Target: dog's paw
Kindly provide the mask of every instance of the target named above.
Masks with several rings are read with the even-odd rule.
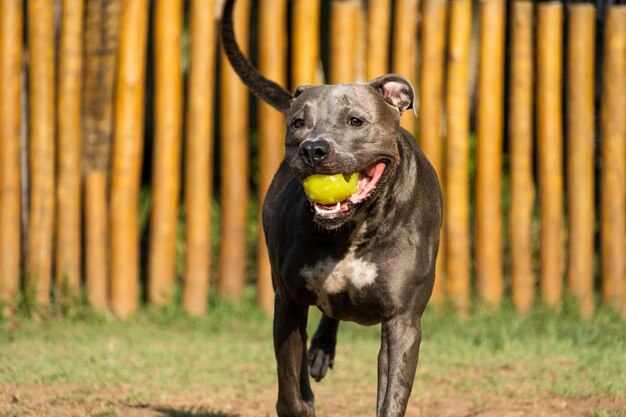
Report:
[[[332,369],[334,364],[334,352],[327,352],[321,348],[311,347],[308,352],[308,359],[310,370],[310,375],[318,382],[325,377],[327,373],[329,368]]]
[[[278,417],[315,417],[316,415],[315,410],[313,406],[307,403],[301,401],[297,403],[291,403],[288,405],[281,404],[279,400],[276,409]]]

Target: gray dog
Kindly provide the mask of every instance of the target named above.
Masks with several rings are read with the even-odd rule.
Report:
[[[382,323],[381,346],[378,359],[377,417],[403,416],[413,384],[421,338],[421,317],[432,291],[442,214],[442,197],[436,173],[410,134],[399,126],[400,114],[413,106],[414,93],[411,84],[399,75],[388,74],[367,83],[299,87],[294,95],[261,75],[241,53],[234,38],[232,15],[234,0],[228,0],[224,7],[221,31],[224,49],[238,75],[255,95],[286,115],[285,157],[271,184],[263,209],[263,224],[268,246],[275,292],[274,345],[278,376],[278,416],[306,417],[315,415],[313,395],[308,374],[319,381],[333,367],[338,320],[349,320],[366,325]],[[302,182],[313,174],[348,174],[359,172],[357,191],[342,201],[328,205],[314,202],[305,195]],[[308,308],[316,305],[324,314],[307,353],[306,332]]]

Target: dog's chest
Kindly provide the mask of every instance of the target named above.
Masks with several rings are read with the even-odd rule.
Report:
[[[356,304],[363,290],[371,286],[376,280],[378,273],[376,264],[355,256],[354,250],[349,250],[343,258],[338,260],[329,257],[302,268],[300,272],[305,281],[306,288],[316,296],[316,305],[327,315],[333,315],[333,302],[334,296],[346,295],[352,303]]]

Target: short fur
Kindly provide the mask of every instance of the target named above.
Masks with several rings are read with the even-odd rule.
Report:
[[[414,94],[411,85],[399,75],[389,74],[367,83],[299,87],[294,96],[261,75],[243,56],[236,45],[232,24],[233,0],[227,0],[223,14],[222,37],[224,48],[236,71],[252,92],[287,115],[285,157],[269,189],[263,208],[263,221],[272,269],[272,277],[275,290],[274,343],[278,376],[278,416],[314,417],[314,399],[309,380],[309,374],[319,381],[333,365],[339,320],[349,320],[366,325],[382,323],[381,347],[378,360],[377,417],[403,416],[413,384],[421,338],[421,316],[432,293],[442,214],[442,198],[437,176],[413,137],[398,125],[401,113],[412,107]],[[347,174],[359,171],[364,184],[354,198],[340,203],[337,208],[315,204],[307,198],[301,182],[312,174]],[[324,314],[307,352],[306,348],[308,307],[316,305]]]

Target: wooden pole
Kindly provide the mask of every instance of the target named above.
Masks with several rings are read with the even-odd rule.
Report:
[[[79,0],[63,0],[62,5],[58,89],[58,182],[56,198],[57,204],[56,257],[56,280],[59,296],[73,298],[79,297],[81,278],[81,119],[82,61],[83,2]]]
[[[367,69],[367,79],[371,80],[388,72],[389,50],[389,45],[391,10],[392,0],[378,0],[369,2],[367,12],[367,61],[366,65]]]
[[[284,132],[285,120],[283,115],[264,102],[259,102],[259,133],[260,137],[259,180],[259,231],[257,261],[257,301],[262,310],[268,313],[273,312],[274,300],[270,266],[261,218],[262,207],[266,192],[284,156]],[[261,0],[259,7],[259,69],[265,76],[281,85],[286,85],[287,38],[286,25],[287,4],[285,0]]]
[[[182,139],[182,88],[181,45],[183,4],[181,0],[159,0],[155,2],[154,21],[155,87],[155,128],[152,171],[152,207],[150,223],[150,242],[148,264],[148,302],[154,306],[165,306],[171,304],[176,272],[175,258],[180,182],[180,159]]]
[[[186,242],[187,246],[185,272],[185,283],[183,291],[183,307],[190,315],[203,315],[206,309],[209,289],[211,257],[211,207],[213,183],[213,125],[214,109],[213,105],[215,82],[216,30],[215,9],[212,4],[207,8],[205,0],[194,0],[191,4],[191,39],[190,64],[188,88],[187,133],[185,153],[185,195],[186,217]]]
[[[500,306],[503,290],[502,267],[502,216],[501,209],[503,110],[503,74],[504,68],[505,10],[505,0],[485,0],[480,5],[479,15],[480,33],[480,45],[478,85],[477,134],[476,208],[476,259],[478,294],[481,300],[494,307]]]
[[[320,56],[319,25],[320,17],[320,0],[293,0],[292,9],[292,20],[294,21],[291,48],[292,63],[291,61],[292,72],[291,83],[293,87],[316,84],[322,82],[318,77],[318,67]]]
[[[534,284],[531,229],[533,208],[535,199],[535,189],[533,179],[533,78],[534,70],[533,31],[534,3],[526,1],[513,1],[512,6],[511,55],[510,74],[509,123],[511,193],[511,202],[509,222],[511,253],[512,298],[516,309],[522,313],[529,313],[534,299]]]
[[[626,6],[610,7],[607,15],[605,29],[603,68],[602,72],[601,125],[601,155],[602,159],[600,184],[601,198],[601,259],[602,293],[604,302],[617,307],[621,306],[626,315],[626,300],[624,299],[626,282],[626,227],[625,223],[626,203],[626,119],[625,115],[626,103]]]
[[[50,299],[52,264],[52,249],[54,218],[55,161],[55,118],[54,114],[55,92],[55,51],[54,2],[47,0],[33,0],[28,2],[29,72],[29,105],[30,147],[29,151],[30,163],[30,205],[28,226],[26,272],[28,281],[27,290],[39,305],[44,306],[49,304]]]
[[[367,12],[364,0],[357,0],[357,9],[356,26],[355,66],[354,70],[355,74],[355,81],[365,81],[367,77],[367,33]]]
[[[595,61],[595,7],[590,4],[571,4],[569,8],[567,42],[568,53],[567,74],[567,179],[569,230],[568,251],[568,266],[567,270],[569,291],[578,301],[581,314],[587,317],[593,313],[594,304],[593,299],[594,218],[594,156],[595,124],[594,100],[595,77],[594,73]]]
[[[562,277],[561,273],[562,255],[563,198],[562,159],[562,111],[562,22],[563,8],[561,3],[554,2],[537,4],[537,101],[536,105],[539,179],[540,191],[540,217],[541,221],[540,240],[540,256],[541,264],[540,285],[541,299],[547,306],[558,307],[562,296]]]
[[[421,62],[419,74],[419,99],[420,103],[419,114],[420,123],[419,134],[421,147],[442,181],[441,113],[443,92],[444,59],[445,53],[447,6],[445,0],[424,0],[422,9],[421,42]]]
[[[0,304],[6,307],[0,314],[9,313],[14,307],[20,284],[21,210],[20,190],[21,176],[20,160],[22,115],[21,94],[22,52],[23,6],[22,1],[8,0],[0,0],[0,71],[0,130]]]
[[[392,71],[397,74],[404,76],[411,84],[413,87],[417,87],[417,72],[418,38],[419,0],[397,0],[395,4],[392,40]],[[401,117],[401,126],[413,134],[415,133],[415,116],[410,112],[405,112]],[[414,105],[416,112],[419,105],[417,101]]]
[[[356,81],[356,54],[357,32],[357,22],[359,10],[359,5],[357,1],[351,0],[332,0],[331,5],[330,42],[330,72],[329,76],[330,82],[334,84],[347,83],[351,83]]]
[[[114,313],[121,319],[127,318],[137,309],[139,292],[139,247],[138,204],[142,158],[143,154],[144,86],[146,59],[148,5],[147,0],[126,0],[122,2],[120,28],[119,65],[117,79],[113,155],[111,179],[110,221],[111,231],[111,305]]]
[[[108,307],[108,283],[107,276],[108,272],[107,253],[107,224],[108,218],[106,194],[107,188],[107,178],[105,172],[98,170],[89,170],[85,178],[85,198],[86,228],[85,232],[86,254],[86,271],[87,279],[86,283],[87,297],[90,306],[97,311],[106,311]]]
[[[436,171],[442,187],[445,183],[442,161],[441,117],[443,94],[443,86],[446,34],[447,5],[445,0],[424,0],[422,10],[422,18],[421,35],[422,43],[419,76],[419,138],[422,149]],[[435,302],[441,302],[444,296],[443,291],[446,278],[445,271],[446,240],[444,231],[442,232],[436,267],[436,277],[431,300]],[[444,230],[445,228],[446,217],[444,217]]]
[[[249,97],[248,90],[242,83],[232,69],[224,53],[222,53],[221,82],[222,88],[221,119],[221,164],[222,224],[219,267],[218,290],[219,295],[231,301],[238,301],[242,298],[245,280],[246,267],[246,226],[248,195],[249,157],[248,107]],[[248,49],[249,10],[250,5],[249,1],[242,1],[236,4],[234,15],[234,25],[240,47],[245,54]]]
[[[472,16],[472,0],[452,0],[450,4],[449,44],[448,48],[446,101],[447,111],[447,144],[445,169],[446,177],[445,199],[446,227],[447,256],[446,261],[447,274],[446,289],[451,299],[459,309],[461,314],[466,314],[469,306],[470,294],[470,248],[469,225],[469,127],[470,115],[469,64]]]
[[[85,239],[85,265],[87,296],[90,306],[99,311],[104,311],[108,308],[109,296],[109,271],[110,267],[108,262],[109,240],[107,188],[113,130],[113,108],[116,66],[116,55],[118,44],[119,17],[121,5],[121,0],[99,0],[86,2],[86,7],[84,31],[84,52],[82,92],[82,156],[83,160],[85,205],[84,209]]]

